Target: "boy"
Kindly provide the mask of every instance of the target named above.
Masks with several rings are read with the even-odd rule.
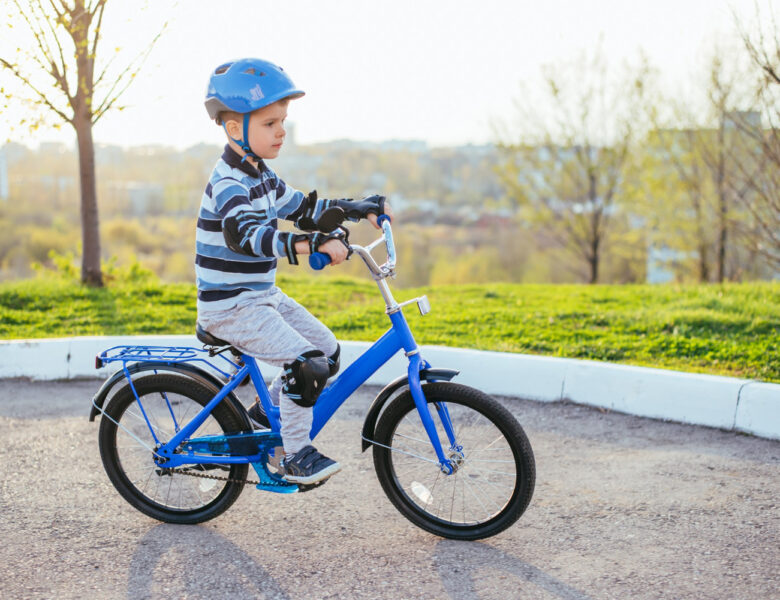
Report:
[[[270,386],[271,399],[280,406],[281,430],[285,455],[282,464],[286,480],[304,485],[318,484],[340,470],[340,464],[321,454],[311,444],[312,408],[327,379],[339,370],[339,345],[331,331],[274,285],[277,258],[286,258],[290,264],[298,264],[298,255],[319,251],[330,256],[333,266],[346,260],[348,249],[342,240],[323,233],[295,234],[277,229],[277,217],[293,221],[300,230],[315,231],[318,217],[330,206],[340,206],[351,220],[367,218],[376,226],[377,215],[392,214],[383,196],[373,196],[359,202],[317,199],[315,191],[307,196],[285,184],[263,161],[278,157],[285,138],[284,122],[289,102],[304,95],[281,68],[265,60],[247,58],[221,65],[211,74],[205,102],[209,117],[222,126],[229,140],[223,155],[217,163],[203,195],[197,227],[196,269],[198,293],[198,322],[204,330],[263,362],[285,367]],[[259,403],[250,407],[250,416],[261,425],[269,425]]]

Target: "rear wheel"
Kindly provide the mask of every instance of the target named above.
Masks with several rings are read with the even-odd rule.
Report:
[[[530,444],[521,426],[508,410],[486,394],[472,388],[446,382],[424,384],[422,388],[437,429],[443,450],[455,468],[454,473],[447,475],[441,471],[427,433],[422,424],[411,394],[408,390],[391,401],[382,414],[376,428],[375,439],[382,446],[375,444],[373,450],[376,473],[385,493],[400,512],[416,525],[432,533],[452,539],[473,540],[492,536],[511,526],[525,511],[533,494],[535,479],[535,463]],[[456,442],[451,443],[442,425],[448,419],[451,423]]]
[[[133,383],[139,396],[139,402],[128,385],[118,391],[108,404],[100,425],[99,446],[104,467],[113,485],[130,504],[145,514],[163,522],[186,524],[199,523],[218,516],[233,504],[243,489],[243,483],[195,477],[202,474],[245,480],[248,469],[248,464],[220,465],[185,465],[172,469],[163,469],[155,464],[152,451],[156,443],[147,424],[147,417],[160,443],[165,443],[209,402],[215,393],[196,381],[178,375],[157,374],[135,379]],[[223,402],[218,404],[203,424],[192,436],[222,435],[243,431],[242,420]]]

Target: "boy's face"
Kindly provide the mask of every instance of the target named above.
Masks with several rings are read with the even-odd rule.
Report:
[[[264,159],[275,159],[279,154],[285,138],[286,132],[284,128],[284,122],[287,116],[288,101],[282,100],[253,112],[250,116],[248,132],[249,143],[254,153]],[[227,121],[226,126],[230,135],[238,139],[243,138],[242,124],[234,121]]]

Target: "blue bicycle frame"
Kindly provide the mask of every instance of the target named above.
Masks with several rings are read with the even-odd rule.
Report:
[[[395,254],[389,222],[384,221],[382,227],[388,251],[388,262],[379,267],[369,253],[383,238],[366,247],[351,246],[352,250],[360,255],[373,274],[387,305],[387,312],[392,326],[368,349],[323,390],[313,409],[313,423],[309,438],[314,439],[345,400],[401,349],[408,358],[408,383],[416,408],[433,448],[443,474],[452,474],[454,469],[441,444],[432,415],[422,389],[420,371],[431,367],[422,357],[402,311],[403,306],[416,302],[423,315],[430,309],[425,296],[399,304],[395,302],[385,280],[394,274]],[[145,351],[150,357],[157,351],[164,351],[163,359],[175,355],[173,362],[184,362],[203,359],[196,357],[201,350],[190,348],[119,347],[103,352],[99,358],[100,364],[122,359],[124,372],[155,442],[155,461],[160,467],[169,468],[194,464],[220,464],[257,463],[264,458],[262,445],[256,455],[239,455],[202,452],[202,445],[210,443],[214,438],[190,439],[212,412],[248,375],[251,379],[270,423],[274,439],[278,438],[280,427],[279,408],[273,405],[256,360],[248,355],[240,356],[243,364],[211,400],[188,422],[182,426],[174,419],[172,406],[168,405],[176,432],[171,439],[164,443],[159,440],[146,414],[134,386],[127,364],[130,360],[141,361]],[[435,402],[436,411],[449,441],[449,450],[460,452],[446,404]],[[263,436],[262,432],[224,436],[220,441],[245,436]],[[110,351],[120,349],[119,355],[110,356]]]

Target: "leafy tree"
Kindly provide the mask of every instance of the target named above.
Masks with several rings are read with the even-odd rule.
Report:
[[[20,27],[26,33],[27,42],[14,50],[0,49],[0,68],[9,71],[31,96],[28,100],[74,128],[77,138],[81,195],[82,257],[81,280],[89,285],[101,286],[103,282],[100,261],[99,221],[96,188],[94,149],[92,128],[111,108],[116,108],[120,97],[134,79],[143,62],[162,32],[153,38],[146,49],[120,71],[112,68],[113,58],[101,69],[96,69],[98,47],[107,0],[12,0],[11,28]]]
[[[533,94],[527,94],[518,104],[520,116],[520,132],[513,140],[499,142],[506,161],[497,169],[514,209],[523,211],[530,220],[544,229],[586,265],[588,283],[598,283],[605,245],[608,241],[617,201],[629,172],[637,131],[641,129],[641,111],[651,71],[643,60],[636,66],[625,65],[622,75],[613,77],[600,47],[592,56],[584,54],[576,61],[566,64],[549,65],[544,69],[545,81],[543,98],[535,99]]]
[[[740,64],[740,56],[717,46],[712,52],[694,93],[657,100],[653,114],[654,128],[644,146],[649,156],[644,167],[643,178],[651,182],[647,213],[654,225],[656,242],[681,252],[695,254],[697,278],[703,282],[714,280],[720,282],[735,277],[739,269],[737,258],[743,238],[737,236],[750,225],[741,203],[751,195],[744,171],[755,155],[755,144],[749,144],[742,131],[744,124],[756,120],[757,114],[749,110],[751,103]],[[664,115],[658,107],[667,108]]]
[[[754,152],[741,152],[735,163],[742,174],[745,187],[751,192],[741,197],[742,203],[753,219],[754,229],[747,238],[748,243],[776,269],[780,269],[780,30],[776,16],[769,7],[763,16],[756,4],[756,26],[748,29],[737,19],[737,25],[744,45],[750,57],[753,70],[752,75],[756,84],[755,98],[767,125],[757,125],[753,122],[738,122],[744,145]]]

